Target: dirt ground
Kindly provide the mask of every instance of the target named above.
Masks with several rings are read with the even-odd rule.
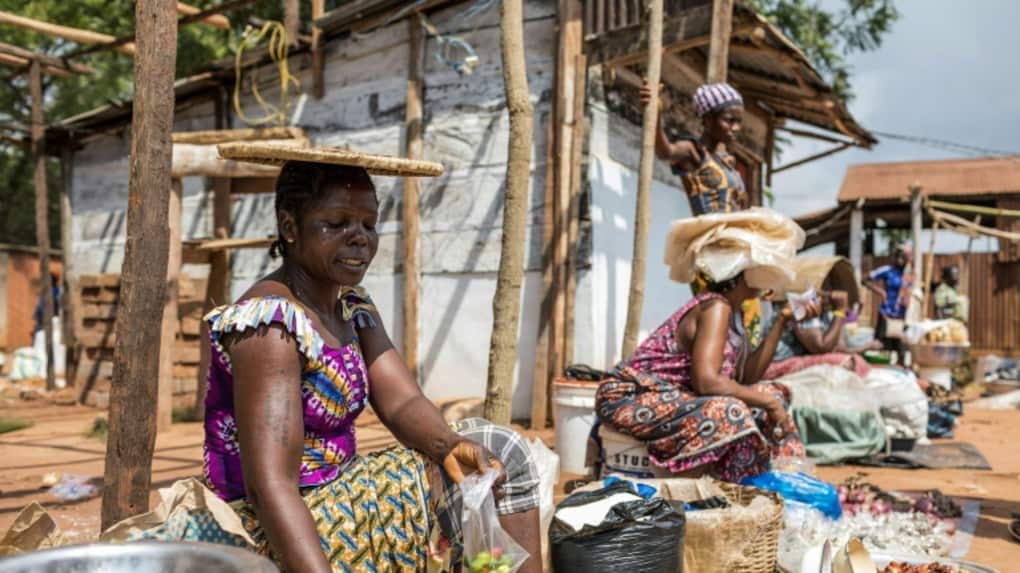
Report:
[[[15,417],[34,421],[33,427],[0,435],[0,531],[4,532],[20,510],[35,500],[45,507],[72,541],[83,542],[95,539],[99,532],[99,497],[69,502],[59,500],[47,492],[42,483],[47,473],[84,475],[101,487],[104,468],[105,440],[87,437],[94,420],[102,411],[80,406],[58,406],[43,400],[30,401],[0,400],[0,417]],[[849,466],[820,468],[819,475],[826,480],[837,481],[856,473],[866,473],[871,481],[884,489],[908,491],[938,488],[950,495],[981,500],[981,515],[968,558],[997,568],[1003,573],[1020,571],[1020,544],[1011,540],[1006,528],[1011,513],[1020,511],[1020,412],[967,410],[957,431],[957,439],[975,444],[992,464],[992,471],[948,470],[904,470],[865,468]],[[158,436],[153,466],[152,504],[159,503],[156,489],[169,486],[178,479],[202,474],[202,430],[199,424],[175,424],[172,430]],[[362,451],[377,449],[392,443],[392,437],[377,422],[367,419],[358,427],[359,447]],[[551,431],[540,434],[547,443],[551,442]],[[562,476],[561,485],[571,476]]]

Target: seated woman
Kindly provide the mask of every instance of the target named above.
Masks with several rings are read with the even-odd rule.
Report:
[[[537,477],[528,446],[514,431],[474,419],[449,427],[409,373],[388,336],[376,308],[360,284],[378,249],[378,203],[374,185],[365,168],[348,165],[348,155],[285,162],[275,187],[279,238],[272,251],[283,258],[280,267],[254,284],[236,303],[215,309],[207,316],[212,354],[205,422],[205,473],[210,488],[235,508],[260,552],[271,555],[288,572],[367,571],[425,571],[432,549],[452,544],[457,561],[461,504],[458,483],[468,473],[493,469],[504,474],[497,486],[498,508],[503,526],[532,556],[520,570],[528,573],[541,571]],[[365,456],[356,453],[355,421],[368,404],[402,445]],[[237,159],[268,162],[281,150],[269,144],[254,146]],[[387,174],[421,175],[420,163],[389,159]]]
[[[793,312],[784,308],[758,348],[751,353],[739,311],[743,301],[760,296],[761,289],[748,284],[747,275],[761,265],[753,260],[757,250],[749,248],[745,256],[734,257],[727,267],[736,274],[716,280],[702,274],[709,291],[695,296],[641,343],[633,355],[619,364],[610,378],[602,382],[596,396],[596,412],[601,422],[611,429],[635,437],[647,444],[651,461],[673,472],[693,476],[708,473],[731,483],[767,471],[774,456],[804,457],[804,450],[788,412],[789,390],[779,383],[758,383]],[[687,268],[671,274],[677,281],[690,275],[698,265],[697,257],[686,259]],[[697,218],[688,221],[697,226]],[[710,245],[700,244],[701,251]]]

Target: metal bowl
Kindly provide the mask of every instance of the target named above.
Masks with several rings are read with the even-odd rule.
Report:
[[[970,346],[966,344],[919,344],[910,346],[910,351],[913,362],[922,367],[951,367],[956,366],[963,362],[966,352]]]
[[[0,573],[279,573],[278,568],[270,561],[252,552],[228,546],[201,543],[153,542],[134,542],[125,544],[99,544],[70,546],[28,553],[0,560]]]

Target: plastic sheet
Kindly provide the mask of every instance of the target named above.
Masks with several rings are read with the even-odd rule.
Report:
[[[634,494],[631,485],[621,481],[597,490],[575,493],[561,503],[558,512],[566,508],[577,508],[598,503],[613,496],[625,495],[632,500],[613,505],[598,525],[585,526],[578,531],[555,516],[550,529],[553,569],[558,573],[616,573],[622,566],[630,573],[683,573],[685,517],[681,504],[660,498],[643,499]]]
[[[766,473],[746,478],[740,484],[776,492],[780,494],[788,504],[795,502],[808,505],[820,511],[826,516],[832,519],[838,519],[842,514],[838,493],[835,487],[830,484],[803,473],[771,472]]]

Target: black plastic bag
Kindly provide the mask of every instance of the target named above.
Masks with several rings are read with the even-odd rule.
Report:
[[[620,573],[682,573],[685,518],[682,504],[659,498],[637,500],[615,505],[598,526],[585,526],[579,531],[554,517],[549,532],[553,568],[556,573]],[[624,481],[596,491],[576,493],[563,501],[557,509],[586,505],[619,493],[634,493]]]

